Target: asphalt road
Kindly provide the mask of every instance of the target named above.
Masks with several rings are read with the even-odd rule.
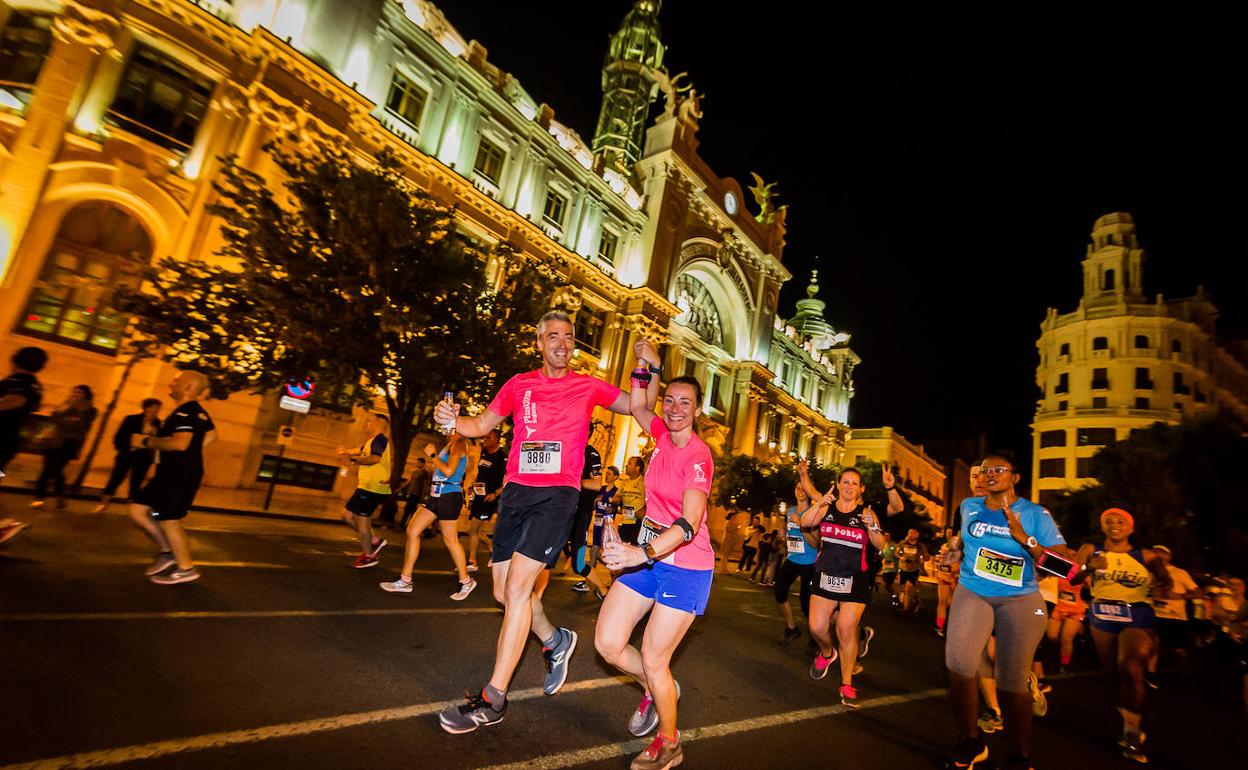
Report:
[[[392,579],[402,557],[397,542],[383,551],[379,568],[351,569],[352,534],[342,526],[194,513],[189,521],[202,580],[173,588],[152,585],[142,576],[153,550],[119,512],[92,516],[83,502],[64,512],[18,510],[28,498],[3,495],[0,512],[30,521],[33,529],[0,551],[0,726],[0,767],[213,767],[624,768],[642,745],[624,729],[641,691],[598,660],[591,643],[598,600],[571,592],[568,576],[556,577],[545,597],[550,618],[582,635],[566,689],[553,699],[540,694],[542,666],[536,643],[529,647],[512,687],[513,700],[504,723],[466,736],[447,736],[436,725],[436,710],[487,680],[500,619],[487,578],[465,603],[448,599],[455,586],[444,549],[427,539],[411,595],[384,594],[377,581]],[[709,612],[695,623],[673,665],[684,691],[680,717],[686,741],[684,766],[712,768],[938,768],[954,736],[943,698],[942,641],[929,632],[932,596],[918,619],[895,617],[883,596],[866,613],[878,633],[857,683],[863,708],[850,712],[838,705],[836,672],[818,683],[808,676],[803,639],[786,648],[775,644],[782,626],[770,593],[733,574],[717,575]],[[1248,725],[1229,676],[1202,660],[1192,675],[1170,675],[1151,699],[1145,723],[1154,768],[1204,767],[1242,761],[1242,734]],[[1054,681],[1050,715],[1036,722],[1033,754],[1038,768],[1108,768],[1129,766],[1116,752],[1118,719],[1097,676],[1086,672]],[[1001,734],[989,740],[1003,754]]]

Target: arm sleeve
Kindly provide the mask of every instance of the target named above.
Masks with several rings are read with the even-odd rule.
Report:
[[[515,376],[507,381],[489,405],[488,409],[501,416],[506,417],[512,414],[514,406]]]
[[[596,448],[587,445],[586,449],[585,466],[582,474],[584,479],[588,479],[602,475],[602,463],[600,454]]]
[[[370,455],[381,457],[384,453],[388,444],[388,439],[383,435],[379,434],[373,438],[370,445]]]
[[[1035,529],[1031,534],[1043,545],[1065,545],[1066,542],[1049,511],[1041,507],[1035,518]]]
[[[191,431],[195,430],[194,417],[186,412],[180,410],[172,413],[166,421],[165,426],[170,433],[182,431]]]

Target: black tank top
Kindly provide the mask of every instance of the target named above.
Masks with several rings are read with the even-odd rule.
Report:
[[[820,548],[816,561],[816,570],[833,576],[847,576],[865,573],[867,569],[868,530],[861,517],[864,508],[861,504],[848,513],[843,513],[836,509],[834,503],[820,523]]]

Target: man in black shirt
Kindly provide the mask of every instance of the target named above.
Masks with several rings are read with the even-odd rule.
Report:
[[[126,476],[130,476],[128,499],[133,500],[141,488],[154,459],[153,451],[146,449],[132,449],[133,437],[138,434],[155,435],[160,427],[159,413],[162,402],[154,398],[143,399],[141,412],[125,416],[113,437],[113,442],[116,453],[115,463],[98,505],[93,512],[101,513],[107,510],[108,504]]]
[[[154,437],[147,434],[137,434],[131,437],[132,447],[157,450],[157,469],[151,480],[141,489],[129,509],[130,517],[161,548],[156,560],[145,572],[155,584],[169,585],[194,581],[201,576],[192,563],[188,538],[180,522],[188,512],[203,476],[203,448],[216,440],[215,425],[197,400],[208,391],[208,379],[200,372],[182,371],[171,383],[169,392],[176,405]]]
[[[482,449],[480,458],[477,463],[475,479],[471,486],[473,496],[470,508],[467,552],[468,558],[467,568],[469,572],[477,572],[476,556],[482,527],[494,516],[498,508],[498,499],[502,492],[507,462],[507,451],[501,447],[499,428],[494,428],[482,438]]]
[[[0,381],[0,480],[7,465],[20,450],[21,430],[29,415],[39,409],[42,401],[42,387],[35,375],[46,365],[47,353],[39,347],[24,347],[17,351],[11,358],[13,370],[9,376]],[[26,529],[28,525],[13,519],[0,519],[0,544],[9,541]]]

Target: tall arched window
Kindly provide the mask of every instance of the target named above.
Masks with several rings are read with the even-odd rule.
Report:
[[[109,203],[92,202],[78,205],[66,214],[45,260],[43,269],[18,325],[19,332],[108,353],[116,353],[127,321],[105,305],[108,295],[117,285],[138,286],[141,280],[140,270],[152,257],[151,237],[133,216]]]
[[[1115,272],[1112,268],[1105,271],[1104,278],[1104,291],[1113,291],[1115,288]]]

